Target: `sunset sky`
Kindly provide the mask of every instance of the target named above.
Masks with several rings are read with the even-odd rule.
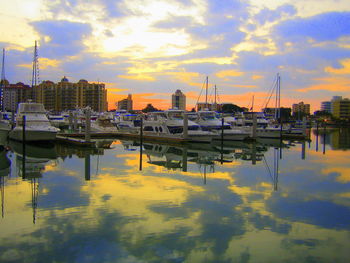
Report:
[[[200,96],[205,77],[209,77],[209,94],[213,94],[213,86],[216,85],[220,102],[229,102],[244,107],[250,106],[253,95],[256,110],[266,106],[264,103],[278,72],[281,77],[281,105],[288,107],[297,102],[311,103],[311,111],[319,110],[321,101],[330,100],[332,96],[350,97],[350,0],[342,0],[185,0],[12,0],[2,2],[0,13],[1,35],[1,48],[6,48],[5,77],[12,83],[20,82],[31,83],[31,65],[35,39],[39,44],[40,81],[49,79],[57,83],[64,75],[73,83],[83,78],[91,82],[104,82],[108,90],[109,109],[115,108],[115,102],[132,93],[135,109],[142,109],[148,102],[161,109],[169,109],[172,93],[179,89],[187,95],[187,108],[191,109],[198,101],[204,101],[204,91]],[[269,107],[275,106],[270,102]]]

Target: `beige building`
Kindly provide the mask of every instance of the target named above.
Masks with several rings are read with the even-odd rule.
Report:
[[[172,103],[171,105],[174,110],[176,108],[182,110],[186,110],[186,98],[185,94],[182,93],[181,90],[178,89],[173,95],[172,93]]]
[[[93,110],[99,112],[107,111],[108,106],[107,99],[107,91],[103,83],[90,83],[82,78],[79,82],[75,83],[70,82],[65,76],[60,82],[56,83],[49,81],[44,81],[35,88],[35,100],[38,102],[43,103],[46,109],[52,111],[60,112],[65,110],[69,110],[77,108],[83,108],[89,106]]]
[[[130,94],[127,95],[129,96],[125,99],[118,101],[116,104],[118,110],[125,110],[129,111],[133,110],[133,106],[132,95]]]
[[[300,113],[301,113],[309,115],[310,113],[310,104],[304,104],[304,102],[300,102],[297,104],[293,104],[292,107],[292,114],[294,115]]]
[[[19,82],[15,84],[11,84],[6,80],[4,80],[3,91],[3,102],[4,110],[7,111],[11,111],[15,112],[17,111],[17,107],[19,103],[29,101],[27,100],[33,99],[33,89],[28,85],[22,84],[24,83]]]
[[[349,119],[350,117],[350,100],[347,98],[343,98],[340,96],[334,96],[332,100],[331,101],[331,112],[333,116],[339,119]]]

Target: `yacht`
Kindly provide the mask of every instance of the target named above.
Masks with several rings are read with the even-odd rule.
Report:
[[[117,129],[124,132],[135,133],[139,133],[140,128],[141,124],[141,117],[138,115],[125,112],[126,113],[121,113],[115,116],[115,122]]]
[[[98,116],[96,120],[91,122],[91,131],[94,132],[111,133],[115,133],[119,130],[113,125],[112,121],[113,119],[107,114],[100,114],[102,115]]]
[[[217,137],[213,139],[221,139],[221,134],[223,131],[223,140],[243,140],[250,137],[252,133],[248,130],[237,127],[233,127],[226,122],[222,123],[222,120],[219,119],[215,111],[203,110],[204,111],[199,111],[195,113],[189,113],[188,116],[189,120],[193,121],[200,126],[202,130],[207,131],[213,132]]]
[[[10,121],[4,118],[3,113],[0,112],[0,147],[1,145],[4,146],[6,144],[9,131],[11,130],[11,125]]]
[[[59,114],[48,114],[48,118],[52,126],[53,126],[60,129],[68,129],[69,127],[69,121],[68,119],[69,115]]]
[[[210,131],[203,131],[199,125],[192,121],[188,119],[187,126],[187,139],[185,133],[184,135],[184,122],[185,110],[171,109],[166,111],[152,112],[145,117],[143,128],[143,134],[150,136],[154,135],[158,137],[168,138],[175,139],[186,139],[196,142],[209,142],[217,135]]]
[[[25,141],[50,141],[55,140],[57,132],[61,129],[52,126],[46,114],[46,111],[43,104],[39,103],[25,102],[27,103],[19,103],[16,118],[16,125],[14,129],[9,132],[9,138],[15,140],[19,141],[23,141],[23,117],[25,117]]]

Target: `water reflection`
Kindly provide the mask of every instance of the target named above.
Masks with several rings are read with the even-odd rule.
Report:
[[[157,144],[122,141],[98,142],[94,148],[88,149],[59,144],[54,146],[54,152],[40,171],[36,186],[30,189],[30,179],[23,179],[16,169],[17,156],[21,156],[14,145],[11,151],[5,151],[0,165],[10,176],[2,176],[2,190],[6,190],[6,213],[0,223],[0,262],[199,262],[346,262],[349,248],[350,212],[350,185],[348,153],[328,146],[325,154],[315,151],[315,133],[312,142],[269,141],[253,143],[198,144],[176,145]],[[45,158],[32,152],[25,160]],[[33,214],[36,219],[33,226]]]

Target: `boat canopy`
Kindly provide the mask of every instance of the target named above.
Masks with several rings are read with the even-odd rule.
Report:
[[[43,104],[39,103],[20,103],[18,109],[18,113],[46,113],[46,111]]]

